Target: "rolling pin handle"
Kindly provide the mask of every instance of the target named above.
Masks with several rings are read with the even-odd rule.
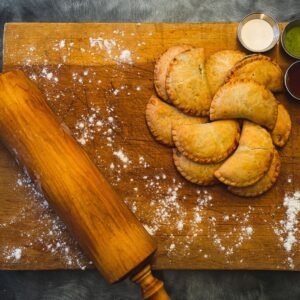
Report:
[[[149,300],[170,300],[170,298],[164,288],[164,283],[153,276],[150,265],[147,265],[144,269],[132,277],[131,280],[140,286],[142,290],[143,294],[143,298]]]

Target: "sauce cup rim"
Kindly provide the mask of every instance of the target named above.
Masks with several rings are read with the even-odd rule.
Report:
[[[268,51],[272,49],[276,45],[279,40],[280,35],[280,31],[278,23],[274,17],[270,15],[266,14],[262,12],[253,12],[249,14],[243,17],[243,18],[239,23],[237,30],[237,35],[238,39],[244,48],[254,53],[263,53]],[[242,38],[241,35],[241,30],[245,23],[246,24],[245,20],[252,16],[258,16],[251,19],[249,19],[249,21],[255,19],[261,19],[267,22],[270,24],[273,30],[274,35],[273,40],[269,46],[261,50],[255,50],[250,48],[244,43]],[[268,19],[271,19],[274,23],[274,25],[271,24]],[[264,17],[265,15],[266,19],[261,17]]]
[[[295,59],[300,59],[300,56],[296,56],[290,53],[286,48],[284,44],[284,40],[283,40],[286,34],[288,27],[292,27],[293,24],[298,22],[300,27],[300,19],[295,19],[287,23],[283,30],[282,34],[281,35],[280,42],[281,40],[281,45],[284,50],[286,54]]]
[[[300,60],[299,60],[297,61],[296,61],[289,66],[285,73],[284,78],[284,83],[285,87],[288,92],[294,99],[299,100],[300,100],[300,97],[295,96],[290,90],[287,83],[287,77],[290,70],[293,66],[299,64],[300,66]]]

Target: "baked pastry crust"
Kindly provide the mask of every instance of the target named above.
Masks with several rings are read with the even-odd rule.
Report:
[[[270,189],[273,186],[277,179],[279,175],[280,167],[280,160],[278,152],[275,149],[272,161],[269,169],[266,173],[259,181],[252,185],[247,187],[228,187],[228,190],[234,194],[240,196],[253,197],[258,196],[264,193]]]
[[[210,163],[222,161],[232,153],[237,146],[240,135],[240,130],[239,123],[234,120],[223,120],[202,124],[194,124],[178,126],[175,126],[172,131],[173,140],[177,149],[188,158],[196,162],[206,163]]]
[[[212,99],[210,93],[206,77],[204,65],[204,48],[193,48],[179,54],[174,58],[169,67],[166,79],[166,88],[168,97],[173,104],[181,110],[190,115],[203,116],[207,116],[209,113],[210,104]]]
[[[166,145],[170,146],[174,145],[172,138],[172,132],[171,134],[172,125],[193,124],[200,124],[208,121],[208,119],[203,117],[194,117],[186,115],[172,106],[162,101],[156,96],[152,95],[149,100],[146,107],[146,121],[149,129],[152,134],[156,140]]]
[[[231,157],[229,157],[215,173],[215,175],[222,183],[232,186],[243,187],[251,185],[261,179],[269,168],[273,156],[274,148],[270,134],[265,129],[258,125],[248,121],[244,121],[241,136],[238,147]]]
[[[274,128],[276,122],[277,116],[278,105],[276,100],[272,93],[268,89],[252,80],[248,79],[236,79],[229,82],[220,88],[214,97],[210,109],[210,120],[227,119],[233,119],[240,118],[250,120],[271,130]]]
[[[174,163],[176,168],[183,177],[190,182],[204,186],[212,185],[218,183],[213,173],[219,168],[222,163],[202,164],[197,163],[187,158],[183,155],[177,150],[173,148],[173,157]]]
[[[236,64],[231,70],[226,79],[226,82],[232,79],[250,79],[254,80],[259,83],[265,85],[269,89],[274,92],[279,92],[283,90],[283,73],[279,65],[269,57],[262,55],[252,55],[245,58]]]
[[[157,94],[164,100],[168,102],[169,102],[166,90],[166,77],[169,66],[174,57],[180,53],[192,48],[191,46],[185,45],[179,45],[177,46],[173,46],[168,49],[160,56],[156,62],[154,70],[154,84]]]
[[[284,105],[280,103],[279,105],[278,103],[278,113],[277,118],[274,129],[272,130],[271,134],[273,141],[273,142],[276,146],[283,147],[286,143],[290,135],[292,123],[291,125],[291,119],[289,114]]]
[[[224,50],[216,52],[212,55],[206,60],[205,67],[208,82],[211,94],[214,95],[217,91],[224,83],[229,71],[233,68],[236,63],[243,59],[246,55],[245,53],[235,50]]]

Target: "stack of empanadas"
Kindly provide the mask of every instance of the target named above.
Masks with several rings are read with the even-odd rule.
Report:
[[[291,129],[291,120],[288,112],[284,106],[278,102],[273,93],[282,92],[283,74],[278,64],[268,57],[261,55],[255,55],[247,56],[240,51],[230,50],[220,51],[212,55],[205,61],[204,49],[196,48],[186,45],[180,45],[168,49],[157,61],[154,73],[154,84],[159,97],[153,95],[148,102],[146,110],[146,118],[149,129],[156,140],[168,146],[174,147],[173,152],[174,165],[183,177],[192,182],[201,185],[211,185],[221,182],[228,186],[228,190],[239,196],[257,196],[267,191],[275,182],[279,174],[280,164],[279,155],[274,146],[283,147],[286,143],[289,137]]]

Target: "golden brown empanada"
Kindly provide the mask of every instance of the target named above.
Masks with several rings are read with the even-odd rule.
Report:
[[[277,118],[274,129],[272,130],[271,134],[274,144],[280,147],[283,147],[286,143],[289,137],[291,130],[291,119],[289,114],[285,107],[281,104],[279,104],[278,107],[278,113]]]
[[[278,152],[275,149],[272,161],[269,169],[263,177],[253,185],[246,187],[230,187],[229,185],[228,190],[230,191],[234,194],[241,196],[252,197],[258,196],[269,190],[276,181],[279,175],[280,165],[280,160]]]
[[[270,134],[265,129],[258,125],[248,121],[244,121],[241,136],[238,147],[231,157],[229,157],[215,173],[215,176],[222,182],[228,185],[240,187],[248,186],[253,184],[263,177],[266,172],[269,168],[273,154],[274,148]]]
[[[187,158],[175,149],[173,149],[173,158],[176,168],[183,177],[190,182],[205,186],[210,185],[217,183],[217,181],[213,173],[220,167],[222,163],[202,164],[197,163]]]
[[[221,86],[225,83],[225,79],[229,72],[235,64],[241,60],[245,57],[245,53],[235,50],[222,50],[224,51],[219,51],[210,56],[207,60],[205,64],[205,68],[208,82],[211,94],[214,95]]]
[[[239,123],[234,120],[222,120],[204,124],[193,124],[177,126],[177,124],[172,131],[173,140],[177,149],[188,158],[196,162],[207,163],[219,162],[225,159],[237,146],[240,134],[240,130]]]
[[[198,124],[202,123],[207,122],[207,118],[194,117],[186,115],[180,111],[168,104],[162,101],[157,97],[153,95],[150,99],[147,105],[146,110],[146,118],[147,124],[151,132],[157,141],[161,142],[166,145],[173,146],[172,133],[171,135],[172,124],[180,125],[183,124]]]
[[[229,82],[221,87],[215,95],[211,104],[210,113],[210,120],[227,119],[233,119],[240,118],[247,119],[261,125],[266,127],[271,130],[273,129],[277,118],[278,103],[272,93],[268,89],[252,80],[244,79],[236,79]]]
[[[180,53],[185,51],[192,48],[190,47],[192,46],[184,45],[177,45],[179,46],[174,46],[168,49],[160,56],[155,65],[154,72],[154,85],[158,95],[164,100],[168,102],[168,97],[166,91],[166,77],[169,66],[174,57]]]
[[[211,97],[205,73],[204,64],[204,49],[200,48],[194,48],[179,54],[174,58],[169,67],[166,79],[166,88],[168,97],[173,104],[181,110],[189,114],[199,116],[208,116],[211,101]]]
[[[233,79],[250,79],[254,80],[259,83],[265,85],[269,89],[274,92],[278,92],[283,90],[283,73],[279,65],[269,57],[262,55],[252,55],[245,58],[236,64],[231,70],[227,77],[226,81]]]

